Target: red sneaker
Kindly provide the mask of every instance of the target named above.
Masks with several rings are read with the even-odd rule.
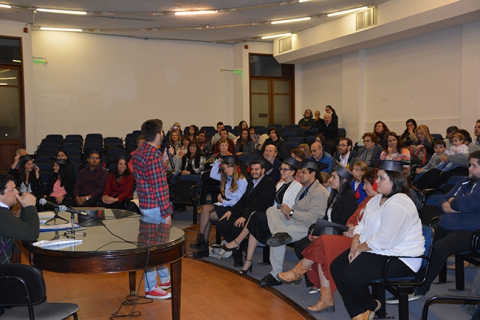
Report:
[[[165,289],[164,290],[171,288],[171,280],[167,281],[169,282],[163,283],[160,285],[161,289]]]
[[[155,286],[156,287],[152,290],[148,292],[145,292],[145,296],[146,298],[157,299],[167,299],[171,298],[171,293],[167,292],[162,289]]]

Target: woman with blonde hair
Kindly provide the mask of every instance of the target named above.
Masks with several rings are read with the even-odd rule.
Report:
[[[303,143],[301,144],[296,148],[302,149],[304,152],[307,158],[311,155],[310,148],[308,144],[307,143]]]
[[[209,256],[209,249],[208,242],[212,221],[217,221],[225,215],[238,202],[245,192],[248,184],[247,180],[238,170],[236,157],[230,156],[223,156],[215,161],[210,172],[210,178],[220,181],[220,193],[217,198],[218,202],[214,204],[206,204],[202,206],[200,217],[199,232],[195,242],[189,246],[193,249],[199,250],[193,254],[193,258],[201,258]]]
[[[423,165],[427,164],[434,152],[433,147],[433,143],[435,139],[434,139],[430,133],[428,126],[423,124],[418,126],[415,130],[415,132],[417,139],[413,141],[410,147],[411,159],[411,163]]]

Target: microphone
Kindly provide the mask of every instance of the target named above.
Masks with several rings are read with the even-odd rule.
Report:
[[[88,215],[87,213],[75,210],[75,209],[68,207],[64,205],[59,205],[55,203],[50,202],[43,198],[42,197],[39,201],[39,202],[42,206],[47,205],[48,205],[59,210],[61,212],[66,212],[79,214],[84,215]]]

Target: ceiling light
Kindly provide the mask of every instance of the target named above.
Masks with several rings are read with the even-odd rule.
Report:
[[[299,0],[300,4],[302,2],[307,2],[311,0]]]
[[[327,17],[330,17],[340,15],[346,14],[358,11],[367,9],[369,7],[365,6],[363,7],[352,9],[346,10],[333,13],[327,14]]]
[[[10,5],[0,4],[0,8],[6,8],[10,9],[12,7]]]
[[[21,60],[12,60],[12,62],[21,63]]]
[[[44,27],[40,27],[40,30],[49,31],[64,31],[77,32],[81,32],[84,30],[80,29],[64,28],[60,28]]]
[[[5,78],[0,78],[0,80],[14,80],[18,78],[15,77],[9,77]]]
[[[81,15],[87,15],[87,12],[81,11],[60,10],[55,9],[51,9],[37,8],[36,10],[41,12],[54,13],[64,14]]]
[[[312,18],[310,17],[302,17],[304,18],[299,18],[283,20],[273,21],[272,20],[271,24],[278,24],[287,23],[303,21],[309,20]]]
[[[268,39],[280,37],[286,36],[290,36],[292,34],[290,33],[285,33],[281,34],[277,34],[275,35],[265,36],[261,37],[261,39]]]
[[[189,15],[206,14],[210,14],[217,13],[217,10],[200,10],[198,11],[181,11],[175,12],[175,15]]]

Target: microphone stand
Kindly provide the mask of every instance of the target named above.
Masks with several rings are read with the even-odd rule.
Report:
[[[68,223],[68,220],[67,220],[60,216],[58,216],[59,210],[58,206],[57,208],[56,206],[54,209],[55,212],[54,217],[46,221],[45,224],[47,224],[51,221],[53,220],[55,225],[56,221],[57,217],[58,218],[62,220],[63,220]]]

